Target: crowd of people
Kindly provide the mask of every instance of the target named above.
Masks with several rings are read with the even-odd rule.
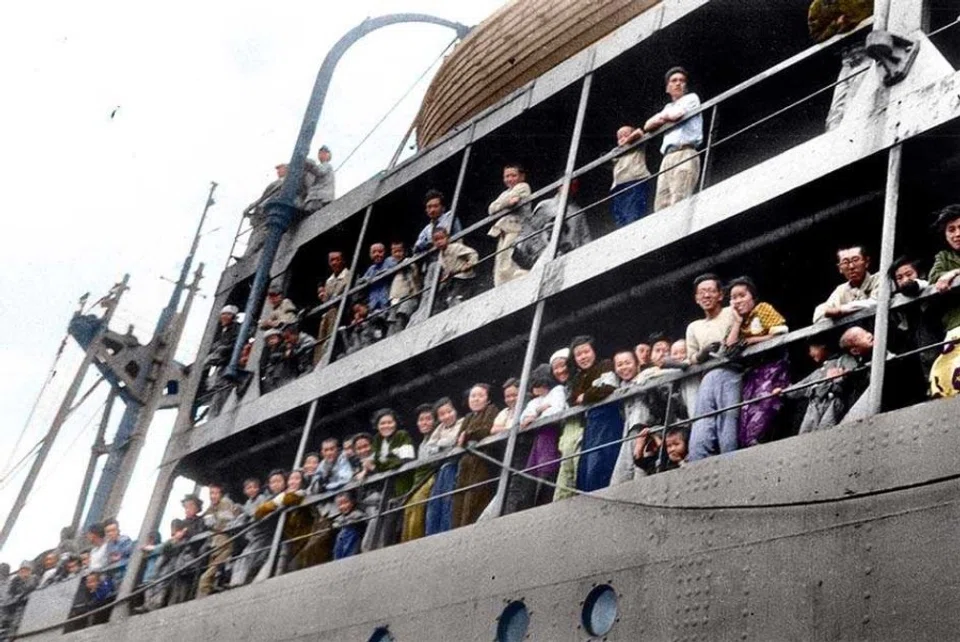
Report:
[[[122,578],[135,543],[122,533],[117,519],[108,519],[103,522],[88,525],[79,539],[73,526],[61,529],[60,540],[56,547],[45,550],[33,559],[23,561],[15,574],[11,575],[9,564],[0,564],[0,640],[6,640],[17,630],[29,597],[35,591],[41,591],[54,585],[81,578],[69,617],[74,618],[94,612],[91,622],[105,621],[105,614],[98,610],[113,601],[118,583]]]
[[[276,571],[286,572],[464,526],[505,511],[513,512],[680,467],[701,459],[752,447],[793,434],[824,430],[866,415],[871,383],[867,366],[874,353],[874,337],[867,327],[883,279],[889,279],[894,291],[884,405],[893,408],[930,398],[960,395],[960,302],[948,294],[960,281],[960,205],[940,210],[936,223],[946,247],[934,256],[928,279],[922,278],[921,262],[907,257],[896,260],[888,275],[871,272],[871,258],[862,246],[838,247],[835,264],[843,281],[811,313],[814,331],[807,343],[808,365],[789,362],[789,345],[774,340],[791,332],[788,321],[746,275],[724,282],[715,274],[701,274],[692,283],[693,298],[703,314],[689,323],[683,337],[656,333],[636,344],[603,354],[592,336],[577,336],[529,373],[527,394],[521,395],[519,378],[511,377],[498,386],[479,381],[461,395],[445,396],[421,405],[406,419],[417,428],[407,433],[396,410],[382,409],[373,414],[370,432],[322,439],[320,452],[306,454],[295,471],[274,470],[243,482],[244,506],[226,499],[222,486],[213,485],[205,527],[198,519],[203,507],[193,496],[185,499],[186,518],[174,522],[172,542],[183,542],[204,527],[213,533],[206,543],[214,552],[184,576],[181,591],[173,579],[156,605],[186,599],[195,583],[197,596],[250,582],[266,562],[275,523],[266,518],[287,508]],[[505,497],[496,497],[503,441],[496,436],[519,426],[514,458],[507,465],[524,474],[513,474]],[[293,311],[274,290],[273,308],[262,325],[282,324]],[[173,547],[161,565],[186,568],[198,551]],[[230,543],[226,534],[243,525],[250,529]],[[300,358],[308,366],[312,352],[305,348]],[[458,458],[445,456],[461,446]],[[767,349],[752,348],[771,341]]]

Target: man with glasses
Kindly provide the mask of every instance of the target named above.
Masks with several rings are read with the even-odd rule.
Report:
[[[858,311],[876,306],[876,298],[880,284],[880,275],[869,273],[870,259],[861,246],[855,245],[837,250],[838,270],[846,281],[835,289],[824,303],[817,306],[813,315],[814,324],[826,319],[833,320]]]

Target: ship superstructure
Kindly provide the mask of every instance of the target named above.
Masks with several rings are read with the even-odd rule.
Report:
[[[948,634],[957,616],[941,607],[958,573],[946,559],[957,551],[943,531],[955,516],[957,401],[935,399],[903,408],[906,355],[886,357],[899,313],[950,296],[929,294],[912,301],[893,300],[889,282],[880,291],[878,305],[830,324],[810,324],[812,311],[838,283],[835,250],[842,245],[867,246],[881,275],[899,253],[930,257],[938,247],[929,214],[958,200],[960,60],[960,3],[943,0],[878,0],[875,16],[848,32],[811,45],[806,20],[809,2],[747,3],[724,0],[677,0],[659,2],[435,140],[411,159],[389,169],[295,225],[283,238],[269,276],[304,313],[299,330],[314,334],[327,313],[335,317],[313,370],[269,391],[262,387],[263,332],[256,333],[243,377],[217,380],[196,400],[203,369],[194,368],[141,533],[155,532],[175,477],[224,482],[238,498],[244,477],[295,466],[327,436],[344,439],[368,427],[372,412],[387,405],[409,418],[418,405],[484,383],[519,377],[522,404],[532,369],[578,334],[593,334],[604,356],[658,330],[677,338],[697,316],[689,282],[698,274],[750,275],[791,324],[791,333],[744,351],[747,358],[784,353],[799,366],[810,338],[833,337],[856,322],[873,328],[879,346],[862,370],[870,376],[864,419],[814,435],[782,439],[603,491],[501,517],[527,436],[518,427],[482,442],[469,457],[490,457],[491,520],[279,576],[284,516],[278,520],[266,565],[252,584],[206,599],[134,616],[141,556],[134,557],[109,624],[75,633],[69,639],[309,639],[336,640],[543,639],[846,639]],[[618,229],[608,213],[615,132],[623,123],[637,125],[664,106],[663,71],[680,63],[690,72],[690,84],[703,100],[704,138],[697,194]],[[420,267],[417,317],[404,330],[348,351],[351,306],[372,284],[360,281],[372,243],[413,242],[424,223],[423,196],[435,188],[465,227],[453,236],[479,252],[475,296],[443,310],[443,283],[431,249],[372,281],[383,285],[412,263]],[[508,212],[487,214],[505,163],[524,164],[535,204],[556,199],[543,259],[525,276],[493,288],[491,269],[497,251],[487,229]],[[260,256],[255,251],[226,268],[212,309],[246,304]],[[345,294],[320,303],[316,291],[331,251],[343,252],[354,278]],[[394,489],[415,464],[365,481],[381,493],[380,519],[367,528],[384,528]],[[851,75],[840,70],[848,50],[869,45],[876,60]],[[840,126],[824,131],[837,88],[852,88]],[[561,238],[575,217],[586,221],[592,241],[564,248]],[[693,368],[650,385],[676,390],[704,369]],[[661,131],[643,139],[651,171],[658,166]],[[212,315],[196,361],[209,353],[219,321]],[[459,447],[429,462],[434,469],[465,456]],[[39,624],[24,639],[60,638]],[[921,577],[935,567],[943,574],[936,582]],[[309,499],[320,506],[333,494]]]

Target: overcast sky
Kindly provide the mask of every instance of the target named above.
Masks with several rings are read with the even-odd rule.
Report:
[[[313,80],[322,58],[336,39],[364,18],[392,12],[424,12],[474,25],[502,4],[504,0],[434,0],[254,3],[245,1],[159,4],[95,0],[83,3],[62,1],[19,4],[0,24],[0,60],[5,94],[0,125],[0,174],[6,177],[3,202],[5,235],[0,274],[0,349],[6,366],[0,369],[0,474],[41,439],[83,354],[71,340],[18,450],[12,449],[44,382],[79,295],[89,291],[98,299],[128,271],[132,279],[111,327],[122,332],[131,323],[142,343],[148,340],[188,248],[211,181],[219,183],[197,260],[207,263],[201,292],[212,293],[228,255],[242,210],[273,177],[275,163],[288,160]],[[336,71],[311,154],[322,141],[332,147],[336,167],[450,43],[454,32],[435,26],[399,25],[371,34],[349,51]],[[106,390],[98,390],[67,421],[0,560],[14,565],[57,543],[59,528],[69,522]],[[337,175],[339,195],[385,167],[416,112],[430,75]],[[119,518],[124,531],[136,536],[173,418],[167,413],[155,422]],[[211,298],[198,298],[179,355],[190,363],[209,312]],[[8,514],[27,468],[0,481],[0,518]],[[171,496],[175,502],[192,486],[180,483]],[[118,403],[110,431],[121,413]]]

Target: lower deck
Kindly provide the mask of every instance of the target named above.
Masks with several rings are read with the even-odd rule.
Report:
[[[64,636],[58,632],[27,637],[32,640],[338,640],[585,640],[691,640],[950,639],[960,624],[960,612],[942,607],[951,601],[960,577],[954,525],[960,517],[957,494],[960,477],[960,400],[932,401],[846,425],[713,458],[602,491],[250,585],[236,590]],[[608,633],[594,637],[583,627],[611,624]],[[584,606],[596,606],[585,620]]]

